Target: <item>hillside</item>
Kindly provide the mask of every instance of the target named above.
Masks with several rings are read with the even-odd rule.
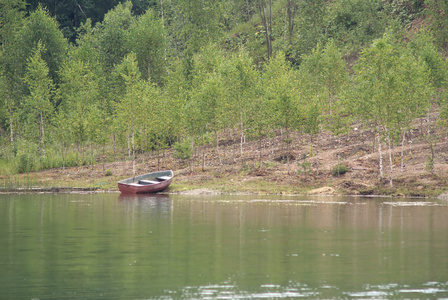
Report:
[[[237,192],[260,193],[436,196],[444,192],[447,175],[445,129],[434,122],[439,120],[448,124],[448,113],[446,48],[445,4],[432,1],[335,1],[285,1],[260,2],[242,1],[213,2],[196,1],[173,1],[168,7],[157,4],[140,7],[129,1],[90,12],[93,21],[68,27],[52,17],[66,6],[38,5],[26,13],[21,5],[11,4],[11,12],[0,32],[4,42],[1,46],[0,91],[0,182],[5,189],[17,191],[17,187],[60,188],[88,190],[94,189],[116,191],[116,181],[132,175],[131,151],[137,151],[137,174],[163,169],[174,169],[177,178],[168,192]],[[369,126],[374,126],[382,136],[382,156],[384,176],[380,176],[379,144]],[[188,152],[193,140],[196,144],[194,155],[186,160],[176,159],[177,149]],[[396,138],[392,151],[393,186],[389,181],[391,167],[386,140]],[[349,172],[335,177],[333,169],[339,162]],[[349,131],[348,135],[336,137],[322,128],[330,128],[335,132]],[[297,130],[292,137],[282,136],[285,130]],[[432,104],[431,120],[423,117]],[[238,135],[246,133],[248,139],[241,144]],[[402,130],[406,131],[404,147],[399,136]],[[258,134],[273,135],[256,141]],[[151,149],[160,149],[160,155],[151,153]],[[104,160],[107,164],[90,165]],[[212,145],[219,140],[219,150]]]

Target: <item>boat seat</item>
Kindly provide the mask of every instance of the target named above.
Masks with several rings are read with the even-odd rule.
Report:
[[[158,181],[146,180],[139,180],[139,183],[142,184],[154,184],[159,183]]]
[[[157,179],[163,181],[170,179],[172,177],[166,176],[161,176],[156,178]]]

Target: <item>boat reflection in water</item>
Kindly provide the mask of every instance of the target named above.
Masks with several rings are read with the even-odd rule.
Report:
[[[148,212],[155,213],[172,212],[172,202],[169,195],[161,194],[119,194],[119,200],[120,204],[126,205],[129,210],[135,212]]]

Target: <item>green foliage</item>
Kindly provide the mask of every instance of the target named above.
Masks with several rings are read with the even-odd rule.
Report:
[[[26,143],[19,143],[17,147],[17,154],[14,160],[15,169],[13,173],[26,173],[55,168],[66,167],[70,167],[93,164],[94,162],[90,156],[82,154],[72,150],[64,151],[68,153],[62,153],[64,150],[58,147],[47,147],[45,156],[39,155],[38,144],[25,142]]]
[[[40,5],[35,11],[31,13],[25,21],[24,25],[19,33],[20,39],[18,42],[16,51],[20,54],[18,64],[23,66],[23,72],[24,72],[27,59],[30,57],[37,47],[38,43],[43,44],[41,56],[49,68],[49,74],[55,83],[59,83],[58,76],[58,71],[67,55],[68,43],[59,29],[58,24],[54,18],[52,18],[47,10]]]
[[[354,84],[356,91],[353,97],[354,112],[364,120],[393,130],[401,121],[407,124],[427,107],[429,101],[428,97],[431,92],[431,86],[426,66],[419,57],[413,57],[404,49],[388,34],[377,40],[368,48],[363,51],[359,61],[355,68]]]
[[[176,151],[174,155],[174,157],[179,159],[186,160],[190,159],[190,158],[192,154],[192,149],[191,144],[192,146],[192,141],[189,139],[185,139],[185,140],[177,142],[173,145],[173,149]]]
[[[29,90],[29,96],[25,98],[24,104],[22,110],[22,118],[28,126],[24,127],[26,136],[33,140],[39,141],[43,150],[45,141],[44,128],[54,109],[51,99],[54,87],[52,79],[49,76],[49,70],[45,61],[42,60],[42,54],[45,50],[40,41],[39,41],[38,45],[28,62],[27,70],[24,78]]]
[[[15,173],[15,167],[12,161],[10,160],[6,160],[2,158],[0,158],[0,174],[3,175],[10,175]]]
[[[326,32],[327,38],[333,39],[338,46],[346,53],[354,51],[358,51],[365,45],[369,43],[374,39],[380,37],[384,31],[388,22],[387,18],[382,9],[382,3],[388,1],[375,0],[371,1],[357,0],[349,0],[347,1],[339,0],[337,1],[331,1],[325,16]]]
[[[292,20],[294,23],[295,29],[287,47],[284,48],[289,61],[296,67],[300,65],[304,56],[310,53],[324,37],[324,19],[327,8],[327,1],[323,0],[307,0],[303,1],[297,1],[297,16]],[[277,52],[274,47],[274,53]],[[277,43],[273,42],[275,46]]]
[[[151,81],[158,84],[162,84],[162,78],[164,77],[165,67],[165,50],[166,44],[164,33],[162,20],[157,16],[153,10],[147,10],[144,14],[140,16],[130,25],[126,41],[130,44],[129,49],[135,53],[141,74],[143,79],[151,79]]]
[[[284,128],[287,130],[294,128],[298,128],[300,125],[298,121],[301,119],[301,103],[304,99],[300,97],[300,92],[296,81],[296,74],[287,62],[283,53],[279,53],[276,57],[272,58],[263,75],[265,77],[263,84],[265,96],[267,99],[267,104],[272,112],[270,121],[276,124],[277,128]]]
[[[346,72],[347,68],[340,52],[333,40],[330,40],[327,45],[323,48],[319,45],[313,50],[311,54],[304,56],[300,69],[300,82],[302,86],[304,97],[310,100],[304,106],[303,110],[305,111],[303,124],[305,132],[314,135],[318,133],[324,120],[323,116],[327,116],[327,119],[331,119],[332,113],[340,108],[338,96],[343,87],[347,86],[348,77]],[[341,123],[336,124],[334,121],[327,127],[332,127],[335,131],[340,130]]]
[[[14,160],[15,168],[15,173],[26,173],[38,170],[38,163],[39,159],[37,155],[37,150],[38,146],[34,143],[22,142],[17,144],[17,149],[16,155]]]
[[[384,1],[384,8],[388,15],[392,17],[401,24],[401,26],[406,28],[410,28],[413,20],[419,16],[423,9],[425,0],[394,0],[392,1]]]
[[[348,168],[344,165],[340,165],[340,164],[333,167],[332,172],[333,176],[336,177],[337,177],[344,174],[348,172]]]
[[[101,21],[106,13],[121,1],[117,0],[101,1],[100,2],[92,0],[74,1],[63,1],[42,0],[38,1],[27,1],[27,11],[32,12],[36,10],[39,5],[45,6],[56,19],[60,25],[61,31],[67,39],[74,41],[76,37],[76,29],[81,23],[86,21],[87,18],[91,18],[94,23]]]
[[[210,1],[194,0],[187,1],[181,0],[171,0],[171,13],[169,21],[172,38],[177,46],[177,51],[182,51],[188,50],[194,53],[204,46],[210,43],[216,42],[222,33],[221,23],[224,22],[222,13],[225,6],[218,0],[208,0]]]
[[[134,20],[131,10],[132,8],[132,1],[128,1],[123,4],[120,3],[113,9],[106,14],[102,23],[98,27],[99,32],[98,39],[98,44],[101,58],[105,71],[109,72],[113,69],[114,65],[121,63],[126,54],[129,53],[129,44],[127,40],[128,36],[127,32]]]
[[[431,156],[427,156],[425,166],[425,170],[431,174],[434,174],[434,158]]]
[[[426,7],[425,11],[429,18],[430,22],[429,22],[431,30],[434,34],[435,40],[438,46],[442,48],[446,51],[448,48],[448,35],[446,34],[448,31],[448,1],[430,0],[426,0],[425,3]]]
[[[445,88],[447,87],[448,71],[447,66],[443,57],[437,49],[434,44],[434,38],[432,34],[424,29],[420,29],[416,34],[413,39],[409,43],[409,47],[413,54],[415,56],[421,59],[425,63],[428,70],[430,79],[432,86],[438,89]]]
[[[299,169],[296,171],[300,174],[309,174],[311,171],[311,163],[309,161],[305,160],[302,162],[297,162],[297,165],[303,169]]]
[[[105,173],[105,176],[112,176],[113,174],[112,170],[108,169],[107,169]]]
[[[34,166],[33,162],[33,158],[29,155],[24,153],[18,156],[16,160],[17,166],[17,172],[20,173],[27,173],[33,170],[33,166]]]

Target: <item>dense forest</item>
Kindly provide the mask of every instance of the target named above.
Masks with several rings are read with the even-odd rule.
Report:
[[[179,158],[188,159],[196,147],[213,147],[220,157],[220,140],[227,139],[243,144],[247,140],[262,140],[282,133],[285,150],[290,147],[293,138],[305,134],[313,138],[323,131],[343,136],[355,122],[376,134],[380,156],[393,146],[402,143],[416,118],[431,118],[431,111],[437,109],[440,128],[448,129],[447,72],[445,57],[448,46],[448,0],[226,0],[94,1],[90,0],[46,1],[0,0],[0,174],[12,174],[60,167],[84,165],[135,157],[136,153],[159,153],[171,148]],[[432,142],[429,129],[426,138]],[[384,176],[381,164],[380,175]]]

